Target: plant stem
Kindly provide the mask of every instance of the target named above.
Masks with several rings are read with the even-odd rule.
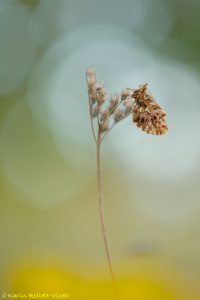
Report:
[[[101,142],[100,133],[98,133],[98,137],[96,147],[96,154],[97,168],[97,172],[98,192],[98,199],[99,211],[100,221],[103,238],[105,251],[110,274],[113,286],[114,292],[115,294],[116,289],[115,278],[113,270],[111,256],[109,248],[107,234],[105,222],[103,207],[103,201],[102,188],[101,169],[101,152],[100,154],[101,146]]]

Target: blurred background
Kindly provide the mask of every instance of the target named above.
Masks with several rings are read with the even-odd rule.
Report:
[[[104,205],[111,250],[121,299],[146,300],[169,300],[200,299],[200,186],[200,23],[199,18],[200,2],[196,0],[40,0],[0,0],[0,292],[35,292],[67,292],[70,299],[111,299],[111,292],[98,215],[96,183],[95,148],[90,128],[85,70],[90,66],[96,67],[98,79],[103,80],[110,95],[118,92],[127,87],[135,88],[148,81],[150,91],[168,114],[169,133],[164,136],[148,136],[135,126],[130,118],[118,125],[105,140],[103,147],[103,167]]]

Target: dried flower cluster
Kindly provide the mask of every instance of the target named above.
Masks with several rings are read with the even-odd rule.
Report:
[[[89,68],[86,73],[86,77],[87,81],[89,98],[90,114],[92,125],[93,123],[93,119],[97,117],[98,127],[98,131],[102,139],[106,135],[109,130],[117,123],[125,118],[132,113],[133,120],[139,128],[149,134],[158,135],[165,134],[168,129],[166,121],[166,114],[157,103],[149,93],[147,88],[147,84],[141,85],[138,89],[134,89],[128,88],[122,91],[120,95],[112,95],[108,100],[107,92],[104,86],[104,82],[96,82],[96,73],[93,68]],[[93,133],[95,136],[94,129],[93,129]]]

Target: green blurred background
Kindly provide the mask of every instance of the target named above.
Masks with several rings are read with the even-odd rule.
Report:
[[[154,263],[158,262],[164,272],[166,264],[171,267],[168,278],[172,278],[175,271],[180,275],[180,290],[187,285],[189,290],[194,283],[196,290],[200,277],[200,182],[200,25],[199,16],[200,2],[196,0],[62,0],[0,0],[0,291],[38,289],[37,279],[45,269],[51,280],[46,278],[47,289],[55,285],[55,290],[65,286],[56,271],[71,269],[82,278],[90,275],[90,268],[97,266],[107,272],[97,207],[96,187],[95,148],[90,129],[85,71],[88,66],[95,66],[99,80],[103,79],[109,94],[116,93],[127,87],[135,88],[148,81],[150,91],[168,114],[169,134],[160,137],[148,136],[134,126],[130,118],[113,130],[103,144],[103,173],[105,213],[115,268],[126,263],[138,261],[140,271],[150,268],[154,273]],[[148,295],[137,299],[180,299],[177,296],[152,298]],[[199,299],[200,297],[191,295],[189,299]],[[36,269],[35,274],[31,269],[33,264]],[[131,274],[132,266],[126,269]]]

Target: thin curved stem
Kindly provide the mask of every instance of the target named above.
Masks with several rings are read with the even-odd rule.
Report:
[[[100,150],[101,144],[100,133],[98,133],[97,146],[96,156],[97,164],[97,172],[98,192],[98,197],[99,211],[100,221],[103,238],[105,250],[106,255],[108,264],[109,270],[111,277],[112,282],[114,291],[114,294],[116,294],[116,289],[115,278],[113,269],[112,265],[112,261],[108,243],[108,239],[107,234],[105,222],[103,207],[103,201],[102,188],[101,169],[101,155]]]

